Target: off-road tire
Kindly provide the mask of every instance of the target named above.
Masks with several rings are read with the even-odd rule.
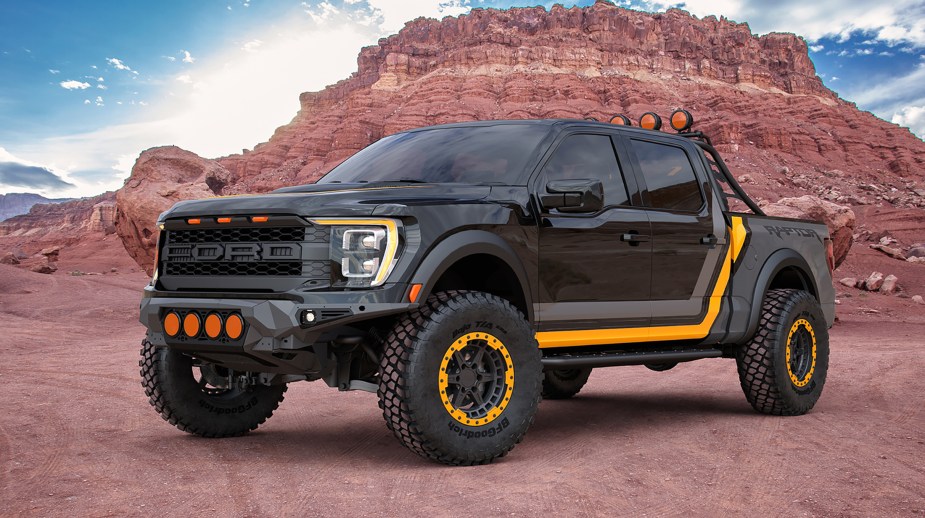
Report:
[[[737,364],[741,385],[747,399],[754,409],[764,414],[792,416],[804,414],[811,410],[820,396],[826,379],[829,353],[828,329],[820,306],[816,299],[806,291],[790,289],[769,290],[765,297],[758,329],[754,337],[737,351]],[[811,337],[814,342],[814,352],[811,365],[808,358],[802,369],[802,377],[791,378],[792,367],[788,369],[787,352],[789,341],[794,348],[794,333],[805,333],[807,343]],[[806,327],[801,321],[809,322],[810,328]]]
[[[577,369],[558,369],[545,371],[542,386],[542,395],[544,399],[566,399],[578,394],[586,383],[592,371],[592,368],[579,368]]]
[[[209,394],[200,389],[193,375],[193,361],[191,357],[165,347],[157,347],[143,339],[139,364],[142,384],[151,404],[163,419],[185,432],[204,437],[214,438],[240,436],[256,428],[270,417],[284,398],[287,386],[283,384],[271,386],[257,385],[244,390],[233,389],[221,394]]]
[[[541,356],[532,328],[521,313],[507,301],[491,294],[479,292],[447,291],[430,296],[422,306],[401,317],[394,326],[386,340],[380,368],[379,403],[388,427],[404,446],[421,456],[447,465],[472,465],[485,464],[506,454],[522,439],[533,420],[540,400],[542,371]],[[513,369],[513,383],[494,382],[503,391],[511,386],[507,402],[494,408],[499,414],[486,424],[467,425],[457,419],[441,399],[445,393],[438,381],[438,376],[444,376],[446,361],[453,353],[452,347],[466,337],[487,332],[502,345],[513,368],[502,371],[508,374]]]

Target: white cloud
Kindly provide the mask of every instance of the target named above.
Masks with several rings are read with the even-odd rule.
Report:
[[[133,71],[130,67],[124,64],[120,59],[116,58],[107,58],[107,62],[112,66],[118,70]]]
[[[176,61],[176,57],[172,56],[163,56],[161,57],[169,61],[174,62]]]
[[[824,45],[819,44],[821,45],[811,45],[809,48],[810,51],[816,53],[820,52],[825,49]]]
[[[901,126],[909,128],[912,132],[921,137],[925,135],[925,105],[920,106],[908,106],[904,108],[899,112],[893,115],[892,122]]]
[[[60,73],[60,70],[54,69],[50,69],[48,70],[51,74],[56,75]]]
[[[105,80],[104,78],[100,76],[99,78],[98,76],[96,80],[99,82],[104,82]]]
[[[885,120],[908,127],[921,138],[925,138],[925,120],[922,115],[925,110],[925,91],[921,86],[925,81],[925,63],[920,63],[906,74],[887,78],[877,75],[873,75],[865,80],[845,85],[842,97],[855,101],[863,109],[869,110]]]
[[[868,0],[817,0],[813,2],[802,0],[781,0],[771,3],[761,0],[688,0],[678,3],[661,0],[644,0],[640,7],[647,10],[663,10],[673,6],[679,6],[698,16],[721,15],[740,22],[748,22],[751,29],[760,34],[771,32],[791,32],[802,36],[811,41],[816,41],[823,37],[832,37],[845,41],[855,33],[869,34],[872,38],[892,45],[906,43],[919,47],[925,47],[925,4],[920,0],[896,0],[886,3],[875,3]]]
[[[263,40],[255,39],[245,43],[241,48],[243,50],[247,52],[256,52],[259,47],[263,44]]]
[[[107,89],[107,86],[103,84],[97,84],[96,88],[98,89],[105,90]]]
[[[104,101],[102,97],[101,96],[97,96],[95,102],[96,106],[104,106]]]
[[[89,99],[85,99],[84,102],[85,105],[87,105],[91,104],[91,101]]]
[[[185,50],[180,50],[183,55],[182,61],[185,63],[191,64],[195,62],[196,60],[197,59],[193,57],[189,51]]]
[[[183,74],[176,77],[175,80],[179,82],[187,84],[191,84],[192,82],[191,76],[187,74]]]
[[[75,80],[67,80],[59,83],[62,88],[69,90],[73,90],[78,89],[82,90],[90,87],[90,84],[88,83]]]

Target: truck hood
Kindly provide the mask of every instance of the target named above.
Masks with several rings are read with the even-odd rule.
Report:
[[[459,184],[410,184],[384,183],[380,184],[335,184],[309,185],[285,188],[267,194],[230,196],[178,202],[170,209],[162,214],[159,219],[225,215],[287,214],[303,216],[372,216],[381,205],[399,206],[468,203],[485,198],[491,192],[491,187]]]

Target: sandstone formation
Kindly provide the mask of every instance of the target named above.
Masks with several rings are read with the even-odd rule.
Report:
[[[853,237],[856,220],[855,214],[850,208],[829,202],[810,195],[806,195],[798,198],[784,198],[775,203],[763,207],[764,212],[770,216],[787,217],[822,221],[828,226],[833,244],[836,268],[844,261],[853,243]]]
[[[636,118],[649,109],[665,114],[677,107],[689,108],[698,120],[696,127],[710,135],[737,176],[748,174],[747,190],[763,203],[810,194],[845,205],[884,204],[912,208],[925,207],[922,191],[925,144],[906,130],[881,120],[838,98],[817,76],[803,40],[790,34],[752,35],[748,26],[710,17],[700,20],[678,9],[652,15],[600,2],[587,8],[474,9],[470,14],[439,21],[421,18],[408,23],[402,31],[360,51],[356,73],[320,92],[302,93],[300,110],[291,123],[278,129],[270,140],[245,153],[207,161],[173,147],[149,150],[139,160],[127,185],[119,192],[117,228],[133,258],[150,268],[154,217],[176,200],[190,197],[270,191],[281,186],[312,182],[352,153],[387,134],[422,125],[484,119],[555,118],[608,118],[620,112]],[[812,215],[803,206],[790,206],[793,214],[830,217],[839,262],[844,259],[851,242],[852,214],[824,209]]]
[[[115,228],[97,222],[112,221],[115,214],[115,192],[109,192],[98,196],[60,203],[34,205],[28,213],[8,219],[0,223],[0,237],[17,238],[24,242],[44,242],[45,237],[50,238],[47,242],[53,244],[67,244],[79,239],[83,233],[95,231],[106,232],[107,227],[110,234]]]
[[[115,226],[129,254],[150,273],[154,258],[154,249],[158,233],[156,226],[158,215],[179,200],[216,196],[232,181],[231,175],[217,162],[201,158],[197,155],[174,146],[149,149],[142,153],[133,168],[132,174],[124,187],[117,192]]]

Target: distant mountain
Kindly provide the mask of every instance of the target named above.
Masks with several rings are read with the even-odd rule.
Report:
[[[9,194],[0,194],[0,221],[19,215],[28,213],[32,207],[37,204],[55,204],[70,201],[70,199],[49,199],[37,194],[27,193],[11,193]]]

